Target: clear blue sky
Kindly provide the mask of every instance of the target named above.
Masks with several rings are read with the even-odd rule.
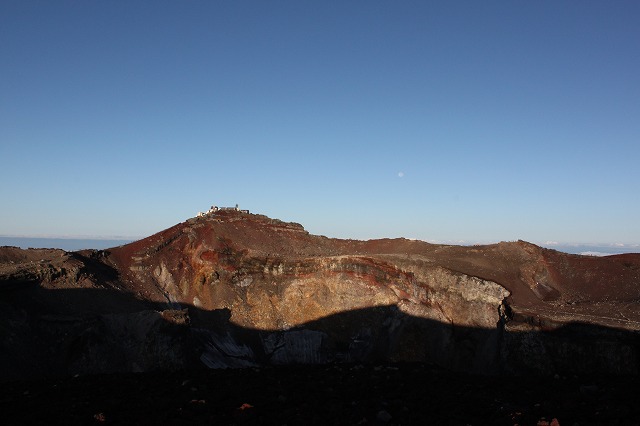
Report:
[[[130,1],[0,1],[0,235],[146,236],[180,222],[213,205],[242,207],[277,218],[302,223],[311,233],[350,238],[404,237],[435,241],[493,241],[523,239],[531,241],[640,243],[640,2],[634,1]]]

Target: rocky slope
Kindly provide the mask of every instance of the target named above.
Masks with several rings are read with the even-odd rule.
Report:
[[[541,374],[594,372],[637,375],[640,362],[640,255],[628,254],[600,258],[563,254],[521,241],[470,247],[436,245],[403,239],[361,241],[332,239],[308,234],[301,225],[235,211],[221,211],[192,219],[137,242],[103,251],[23,250],[5,247],[0,249],[0,379],[106,372],[206,367],[235,367],[260,365],[389,362],[428,362],[459,371],[488,373]]]

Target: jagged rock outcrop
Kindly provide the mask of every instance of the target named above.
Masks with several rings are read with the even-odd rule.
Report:
[[[637,374],[640,357],[638,338],[640,326],[640,254],[596,258],[564,254],[523,242],[468,247],[435,245],[405,239],[360,241],[332,239],[308,234],[301,225],[235,211],[221,211],[187,221],[142,240],[105,251],[66,252],[59,250],[38,251],[7,248],[0,249],[0,303],[1,353],[4,379],[34,375],[188,368],[194,366],[237,367],[267,364],[308,364],[338,362],[381,362],[410,361],[435,363],[456,370],[489,373],[543,373],[592,371]]]

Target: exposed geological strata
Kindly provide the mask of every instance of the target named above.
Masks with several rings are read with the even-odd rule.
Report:
[[[104,251],[81,251],[0,249],[0,360],[5,367],[0,378],[100,372],[187,368],[202,365],[210,367],[235,367],[271,364],[414,361],[435,363],[452,369],[488,373],[552,373],[558,371],[593,371],[637,374],[640,355],[638,337],[640,326],[640,254],[597,258],[569,255],[520,242],[468,247],[434,245],[405,239],[360,241],[332,239],[308,234],[302,226],[251,214],[224,211],[189,220],[138,242]]]

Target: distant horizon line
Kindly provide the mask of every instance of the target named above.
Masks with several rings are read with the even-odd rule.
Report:
[[[116,235],[112,236],[98,235],[72,235],[38,234],[30,235],[20,234],[0,234],[0,238],[17,238],[79,240],[122,241],[128,241],[133,242],[150,236],[136,236]],[[523,240],[543,247],[566,246],[578,247],[581,246],[601,246],[615,248],[640,248],[640,243],[600,242],[568,242],[546,241],[533,241]],[[475,245],[496,244],[502,242],[517,241],[523,239],[513,240],[480,240],[470,241],[458,239],[443,240],[439,239],[425,239],[402,237],[384,237],[378,238],[361,239],[364,241],[372,239],[403,238],[435,244],[470,245]],[[359,239],[351,237],[331,237],[338,239]]]
[[[146,237],[141,236],[128,236],[118,235],[114,236],[94,235],[66,235],[44,234],[27,235],[23,234],[0,234],[0,238],[23,238],[46,239],[85,240],[111,240],[126,241],[124,240],[133,241],[138,240]]]

